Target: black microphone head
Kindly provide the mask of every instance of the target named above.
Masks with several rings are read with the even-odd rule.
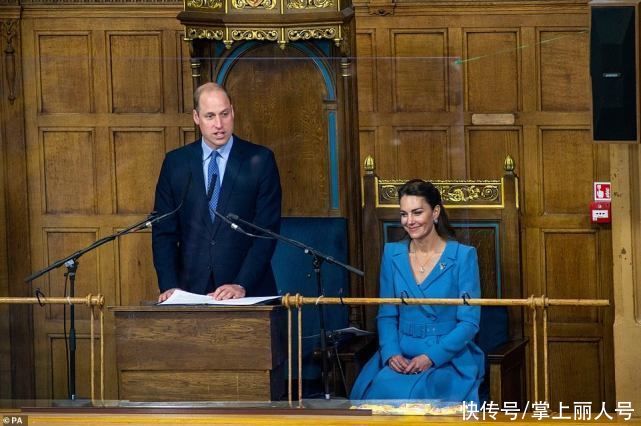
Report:
[[[227,216],[228,219],[233,220],[238,220],[239,218],[236,214],[230,213],[228,213]]]

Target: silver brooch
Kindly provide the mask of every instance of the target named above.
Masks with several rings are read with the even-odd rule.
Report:
[[[440,263],[439,268],[440,266],[440,270],[444,270],[446,266],[446,264],[444,263]]]

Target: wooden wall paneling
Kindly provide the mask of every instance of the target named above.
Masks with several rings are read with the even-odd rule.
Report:
[[[540,108],[544,111],[591,111],[591,101],[589,85],[589,34],[586,28],[555,28],[537,28],[537,39],[540,69]]]
[[[397,146],[400,142],[398,140],[394,130],[391,125],[381,125],[376,126],[375,149],[375,153],[374,157],[376,166],[377,174],[388,179],[398,176]]]
[[[146,231],[127,236],[119,240],[117,246],[116,269],[118,274],[117,278],[119,293],[117,300],[117,304],[123,306],[137,306],[157,299],[158,293],[158,287],[155,278],[155,271],[153,265],[151,241],[150,231]]]
[[[163,104],[162,111],[168,113],[184,112],[182,107],[183,101],[182,96],[184,91],[178,87],[179,75],[183,72],[179,67],[182,60],[181,52],[176,44],[176,39],[177,31],[164,30],[159,33],[160,47],[159,52],[160,56],[161,76],[161,91]]]
[[[115,161],[114,158],[114,151],[112,147],[110,128],[104,125],[100,125],[94,129],[94,144],[93,148],[95,155],[94,154],[96,193],[97,215],[112,215],[116,210],[116,190],[115,173],[113,165]]]
[[[449,142],[449,127],[434,127],[428,128],[419,126],[412,128],[395,128],[396,156],[399,166],[396,178],[403,179],[411,179],[421,176],[433,179],[448,179],[450,175],[448,152]]]
[[[24,13],[25,55],[25,77],[42,85],[25,85],[25,127],[27,134],[31,231],[33,271],[82,247],[86,242],[73,238],[55,252],[47,256],[46,230],[63,230],[71,235],[89,229],[95,230],[94,239],[108,235],[145,217],[151,208],[155,183],[164,152],[193,139],[191,108],[185,113],[181,112],[184,94],[177,85],[182,72],[177,35],[183,30],[175,18],[178,10],[150,13],[138,8],[134,16],[127,6],[115,6],[109,9],[86,8],[81,17],[58,8],[42,16],[31,10]],[[104,245],[95,254],[83,256],[79,270],[79,288],[77,292],[103,293],[107,304],[119,304],[122,289],[135,289],[139,282],[145,283],[145,292],[153,292],[156,285],[155,273],[151,267],[149,232],[127,237],[122,254],[115,243]],[[45,316],[40,309],[34,316],[38,380],[37,391],[40,398],[66,394],[66,384],[59,380],[65,373],[51,360],[60,358],[59,345],[48,347],[40,343],[61,334],[62,326],[59,315]],[[112,366],[115,359],[112,330],[113,319],[107,314],[107,371],[106,396],[113,398],[117,395],[117,384]],[[85,186],[72,189],[82,197],[76,200],[71,214],[62,211],[68,200],[68,182]],[[86,339],[89,328],[86,312],[79,315],[76,327],[80,336]],[[80,279],[87,279],[86,268],[93,268],[91,256],[97,256],[89,290]],[[60,277],[51,275],[56,288],[51,291],[60,292]],[[83,385],[79,376],[77,383],[79,392],[84,392]],[[82,343],[77,357],[86,355]],[[125,292],[125,299],[139,299]],[[35,283],[41,287],[46,277]]]
[[[520,30],[520,38],[522,47],[521,58],[521,87],[522,113],[525,114],[536,112],[539,108],[539,72],[537,46],[538,35],[535,28],[531,26],[523,26]]]
[[[111,128],[113,144],[113,167],[115,179],[115,204],[114,213],[119,214],[147,214],[153,210],[156,181],[159,175],[166,148],[164,128]]]
[[[588,208],[588,204],[592,199],[592,184],[596,179],[595,169],[596,163],[596,146],[591,143],[590,130],[585,128],[557,128],[541,127],[540,141],[541,159],[538,169],[541,174],[542,184],[541,214],[572,214],[585,216]]]
[[[600,339],[563,339],[551,338],[549,344],[550,380],[550,391],[551,409],[558,412],[560,402],[566,406],[562,409],[568,413],[573,409],[575,402],[592,402],[592,412],[596,414],[600,410],[603,399],[604,380],[603,349]]]
[[[0,399],[10,399],[12,390],[11,385],[11,355],[10,332],[10,305],[0,305],[0,336],[4,337],[5,344],[0,346]],[[0,241],[6,242],[0,245],[0,297],[9,297],[8,257],[7,230],[8,223],[7,216],[6,205],[4,202],[0,204]],[[5,148],[4,123],[0,122],[0,193],[4,201],[8,196],[8,189],[5,178],[5,172],[7,165],[4,146]],[[5,99],[5,94],[4,87],[0,83],[0,99]],[[4,73],[3,64],[0,63],[0,78],[4,78]],[[1,102],[0,100],[0,111],[2,109]],[[1,20],[0,25],[4,25]]]
[[[361,112],[374,112],[378,111],[378,90],[377,92],[378,61],[375,50],[376,44],[376,32],[372,29],[359,31],[356,35],[357,43],[357,50],[356,54],[358,59],[356,67],[358,91],[359,95],[358,100],[358,110]]]
[[[377,76],[376,80],[377,86],[377,103],[379,113],[389,113],[394,111],[393,106],[394,93],[393,90],[393,60],[392,53],[393,49],[390,29],[383,25],[375,26],[373,39],[376,43],[374,49],[376,61]],[[366,122],[362,120],[362,113],[359,117],[359,123]]]
[[[15,95],[15,87],[11,87],[11,83],[15,77],[15,71],[11,69],[11,60],[17,61],[15,49],[15,39],[19,31],[18,22],[15,18],[19,15],[19,10],[14,10],[14,13],[0,12],[0,44],[4,54],[3,61],[0,61],[0,192],[5,202],[0,203],[0,241],[4,242],[0,247],[0,295],[7,298],[12,292],[9,265],[10,244],[9,239],[9,231],[10,204],[6,202],[10,197],[10,188],[11,180],[7,179],[10,161],[7,156],[9,152],[8,143],[12,138],[10,123],[5,118],[12,114],[9,109],[16,99],[11,100]],[[13,346],[11,341],[12,319],[10,305],[0,305],[0,336],[4,336],[4,344],[0,346],[0,399],[10,399],[13,391],[12,382],[12,350]],[[19,140],[11,144],[19,146],[23,145],[23,141]],[[10,55],[11,49],[14,55]]]
[[[108,51],[109,69],[110,111],[114,113],[159,113],[164,112],[164,84],[162,56],[162,40],[161,33],[157,31],[106,31]]]
[[[190,47],[188,42],[184,40],[184,32],[183,30],[175,32],[175,48],[177,53],[176,60],[177,69],[176,73],[177,79],[177,92],[179,104],[178,107],[178,112],[191,113],[193,109],[193,92],[195,89],[192,82],[192,75],[190,57]]]
[[[378,63],[379,109],[376,114],[361,108],[360,129],[376,130],[376,168],[378,176],[397,179],[408,168],[407,157],[440,156],[442,151],[433,152],[432,145],[402,144],[397,129],[429,128],[435,126],[448,126],[450,135],[445,155],[452,177],[492,177],[491,169],[501,166],[505,151],[510,150],[518,168],[522,242],[523,294],[541,294],[547,291],[567,295],[580,289],[582,275],[571,272],[581,270],[581,274],[596,273],[587,284],[600,297],[608,297],[612,284],[611,259],[608,253],[610,231],[607,226],[595,227],[589,223],[588,207],[593,180],[608,180],[608,148],[593,145],[589,137],[589,112],[587,28],[589,21],[587,4],[566,4],[550,7],[537,4],[483,4],[483,13],[453,4],[441,6],[396,3],[393,16],[373,16],[364,8],[356,6],[357,31],[376,34],[372,39],[357,38],[364,50],[373,49],[380,58],[395,57],[394,34],[447,31],[447,56],[462,58],[465,108],[462,118],[433,111],[401,111],[388,101],[399,99],[398,88],[390,78],[396,74],[382,58]],[[593,340],[602,346],[599,363],[594,355],[585,362],[609,380],[612,376],[611,335],[612,313],[609,308],[586,312],[569,311],[565,320],[551,323],[551,338],[564,342]],[[577,235],[593,235],[594,249],[570,260],[568,265],[549,262],[546,257],[546,243],[568,258],[568,250],[562,251],[564,239],[575,247]],[[515,125],[471,125],[472,114],[477,113],[515,113]],[[589,394],[613,402],[614,387],[590,384]],[[565,395],[581,395],[583,383],[572,384],[563,376]],[[450,95],[449,114],[456,110],[456,95]],[[557,288],[557,281],[574,280],[565,288]],[[527,317],[526,334],[530,335],[531,317]],[[455,82],[449,81],[450,94],[457,89]],[[361,148],[367,147],[370,141],[361,137]],[[454,66],[450,66],[450,78],[455,75]],[[426,79],[439,77],[421,76]]]
[[[64,400],[68,398],[67,393],[67,366],[65,342],[65,338],[60,327],[60,332],[55,331],[49,334],[48,339],[48,344],[51,367],[50,371],[51,375],[49,379],[50,387],[49,392],[52,396],[52,399]],[[77,394],[86,397],[91,395],[90,378],[91,367],[90,350],[90,334],[81,333],[77,336],[76,369],[76,390]],[[99,388],[100,376],[98,371],[94,371],[94,375],[96,396],[99,397],[100,392]],[[99,339],[95,338],[96,362],[99,360],[98,353],[99,343]],[[76,307],[76,313],[88,311],[86,306]]]
[[[532,166],[538,172],[531,176],[532,187],[539,191],[538,197],[531,197],[528,201],[536,215],[529,214],[526,220],[530,228],[526,242],[530,257],[524,257],[528,263],[528,286],[534,284],[534,288],[528,288],[529,293],[565,298],[611,298],[612,277],[611,262],[607,260],[611,250],[610,233],[608,227],[597,227],[590,224],[587,212],[588,204],[592,197],[592,181],[606,180],[609,168],[608,147],[591,144],[588,129],[580,125],[570,126],[539,126],[537,151]],[[593,397],[592,403],[600,405],[603,400],[612,410],[614,401],[614,388],[609,382],[613,374],[612,335],[612,307],[600,309],[584,308],[550,309],[550,340],[560,339],[573,350],[580,350],[580,346],[573,346],[578,341],[591,339],[598,343],[599,349],[598,356],[584,359],[590,365],[581,367],[596,371],[603,381],[596,383],[592,379],[588,390],[582,389],[587,383],[577,383],[566,370],[557,371],[555,380],[562,381],[563,394],[557,397],[553,396],[553,402],[572,394],[581,397],[587,393]],[[530,335],[530,329],[526,325],[526,333]]]
[[[464,72],[465,66],[463,60],[463,30],[460,28],[448,28],[447,64],[448,70],[448,101],[446,119],[449,126],[449,145],[448,150],[450,173],[450,178],[458,178],[465,179],[469,178],[469,169],[467,165],[466,133],[465,124],[465,111],[464,96],[465,90],[464,83],[465,79]],[[497,176],[503,175],[501,171]]]
[[[67,213],[88,214],[95,214],[97,210],[95,139],[93,129],[40,128],[40,156],[42,163],[42,185],[44,189],[42,205],[44,214],[63,214]]]
[[[393,108],[394,112],[432,111],[447,111],[449,89],[448,84],[447,33],[446,29],[430,30],[407,29],[409,30],[394,30],[390,32],[393,61],[392,68]]]
[[[515,160],[515,173],[520,177],[520,168],[522,163],[521,144],[521,129],[517,127],[501,126],[470,126],[466,128],[466,143],[467,175],[469,179],[494,179],[503,173],[504,165],[504,160],[508,154]]]
[[[462,28],[452,27],[447,28],[447,38],[448,44],[446,49],[446,53],[448,57],[448,79],[449,83],[448,106],[447,111],[460,114],[461,124],[463,121],[465,106],[464,98],[465,90],[464,86],[465,80],[464,72],[465,68],[463,45],[463,40],[464,34]]]
[[[597,255],[599,251],[597,233],[593,231],[580,231],[557,230],[553,231],[543,231],[544,257],[546,275],[544,293],[551,298],[573,298],[590,299],[599,298],[602,292],[598,288],[601,283],[597,260]],[[551,323],[594,323],[598,321],[597,308],[570,307],[550,307],[548,319]],[[573,253],[569,257],[568,253]]]
[[[278,163],[283,191],[283,216],[327,216],[331,210],[330,199],[329,151],[328,138],[328,111],[336,107],[329,104],[322,75],[311,59],[294,47],[287,47],[284,51],[274,44],[258,45],[233,64],[225,84],[233,100],[235,114],[236,132],[239,136],[269,147],[274,151]],[[288,120],[280,120],[283,110],[288,110]],[[316,196],[309,197],[310,192]]]
[[[24,188],[29,188],[27,156],[28,148],[26,140],[29,121],[26,114],[26,105],[27,91],[32,88],[33,84],[23,85],[25,69],[34,65],[23,52],[33,55],[33,40],[23,21],[16,19],[14,23],[15,38],[13,38],[15,54],[14,92],[16,99],[10,103],[4,95],[0,104],[3,108],[0,120],[4,133],[13,142],[3,147],[7,160],[5,174],[10,177],[6,201],[7,209],[7,223],[12,224],[7,229],[7,243],[11,248],[11,257],[8,262],[9,290],[11,296],[32,296],[32,286],[23,284],[23,279],[31,273],[32,251],[31,240],[33,233],[30,222],[31,214],[31,195]],[[19,399],[30,399],[35,397],[36,393],[33,306],[12,306],[10,310],[11,314],[11,363],[12,397]],[[7,93],[9,80],[2,78],[3,93]]]
[[[90,33],[86,31],[82,32],[53,32],[46,31],[37,33],[38,76],[37,85],[40,94],[39,99],[39,113],[73,113],[92,112],[94,108],[93,85],[90,76],[93,68],[92,42]]]
[[[178,139],[181,146],[184,145],[188,144],[196,140],[196,133],[194,128],[193,126],[191,127],[182,127],[178,129],[179,131],[179,135]]]
[[[465,29],[464,38],[466,93],[466,110],[477,112],[515,112],[521,110],[520,89],[520,41],[519,28],[492,28],[484,29],[476,28],[474,29]]]

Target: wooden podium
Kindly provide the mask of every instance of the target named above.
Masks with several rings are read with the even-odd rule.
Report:
[[[262,401],[278,400],[285,394],[286,328],[285,309],[280,306],[223,307],[197,306],[123,306],[109,308],[114,312],[119,392],[119,399],[133,401]]]

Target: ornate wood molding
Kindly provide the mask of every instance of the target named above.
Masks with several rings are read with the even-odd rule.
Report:
[[[185,27],[186,40],[204,39],[222,41],[227,48],[231,48],[232,44],[239,41],[248,41],[255,40],[276,42],[282,47],[289,42],[319,39],[332,40],[338,47],[342,47],[346,38],[347,24],[354,14],[349,0],[186,0],[184,10],[177,17]]]
[[[4,51],[5,72],[8,90],[8,100],[12,105],[16,98],[16,53],[13,43],[14,39],[17,35],[18,23],[17,19],[2,20],[2,37],[4,46],[3,53]]]
[[[183,3],[183,0],[22,0],[18,1],[16,0],[15,3],[19,3],[26,6],[27,5],[95,5],[93,4],[120,6],[130,4],[146,4],[169,5],[179,5]],[[3,0],[0,0],[1,4]]]
[[[449,208],[500,208],[504,207],[503,184],[503,180],[481,180],[477,181],[467,180],[435,180],[431,182],[438,188],[444,204]],[[399,206],[398,201],[398,189],[407,181],[403,180],[380,180],[376,178],[376,207],[385,207],[396,208]]]

